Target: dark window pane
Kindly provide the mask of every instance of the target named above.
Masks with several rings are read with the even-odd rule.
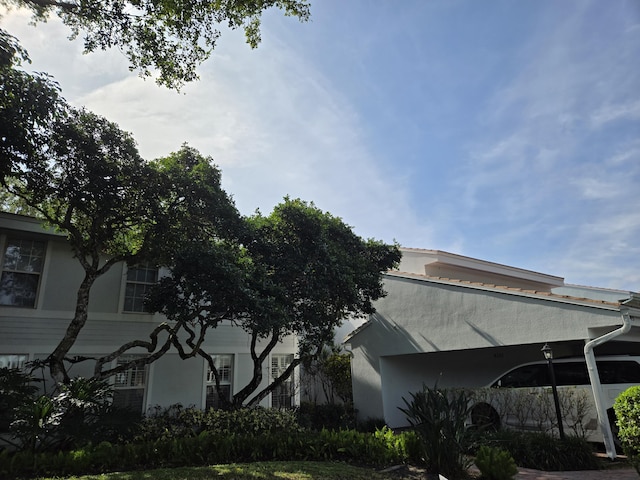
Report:
[[[208,385],[206,389],[206,409],[211,409],[209,408],[218,409],[221,407],[221,402],[215,387],[214,385]],[[227,400],[231,400],[231,385],[221,385],[222,394]]]
[[[123,310],[127,312],[149,312],[144,303],[148,290],[157,282],[157,268],[153,267],[140,266],[138,267],[130,267],[127,271],[127,282],[125,290],[125,297]]]
[[[640,364],[634,361],[598,361],[597,364],[600,380],[602,384],[614,384],[618,383],[625,384],[640,384]]]
[[[501,378],[501,387],[526,387],[547,386],[551,384],[548,379],[547,366],[545,365],[528,365],[516,369],[508,373]]]
[[[4,305],[26,307],[34,307],[35,303],[39,279],[39,275],[33,274],[17,273],[4,271],[0,279],[0,305]]]
[[[585,362],[573,362],[569,363],[554,363],[554,371],[556,379],[556,384],[559,386],[588,385],[590,384],[587,368]]]
[[[45,242],[23,239],[9,239],[5,250],[4,265],[4,270],[14,270],[23,272],[38,273],[42,271],[45,249]]]
[[[275,388],[272,394],[272,408],[293,408],[293,391],[291,382],[286,382]]]
[[[113,406],[121,408],[127,408],[137,412],[142,412],[143,408],[144,394],[144,388],[137,388],[135,389],[115,389],[113,397]]]

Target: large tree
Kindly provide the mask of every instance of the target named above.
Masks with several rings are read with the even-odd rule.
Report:
[[[220,237],[232,232],[239,223],[239,216],[230,199],[220,186],[220,171],[194,150],[185,146],[176,154],[148,163],[139,156],[134,140],[114,123],[84,110],[70,109],[68,115],[56,123],[51,132],[44,161],[32,163],[19,171],[6,176],[3,182],[5,189],[31,207],[45,223],[67,235],[68,242],[84,271],[84,277],[78,288],[74,315],[69,323],[65,334],[49,357],[48,362],[52,377],[58,381],[69,381],[65,360],[88,319],[88,307],[91,290],[96,280],[119,262],[169,264],[177,246],[185,239]],[[144,347],[150,354],[141,361],[151,362],[169,349],[180,326],[170,326],[162,324],[152,332],[149,339],[129,342],[112,354],[98,360],[97,378],[116,372],[101,370],[105,362],[134,347]],[[120,369],[131,367],[125,364]]]
[[[72,30],[73,37],[83,36],[86,53],[114,47],[119,49],[128,57],[131,70],[137,70],[143,76],[150,76],[153,70],[159,71],[157,82],[172,88],[179,88],[183,83],[197,79],[196,67],[209,57],[221,34],[220,28],[224,26],[232,29],[243,28],[249,45],[255,48],[260,41],[260,19],[263,12],[272,7],[280,9],[287,15],[294,16],[305,22],[309,17],[309,3],[304,0],[74,0],[0,0],[0,4],[23,6],[31,9],[34,13],[34,19],[44,21],[51,12],[55,12]]]
[[[249,334],[253,372],[251,380],[232,397],[233,407],[257,404],[286,380],[303,359],[316,355],[333,340],[334,329],[349,317],[369,314],[374,311],[373,301],[383,296],[382,273],[395,266],[401,257],[397,247],[373,240],[364,240],[340,219],[300,200],[285,199],[268,217],[258,213],[247,219],[247,230],[238,249],[239,255],[230,262],[225,262],[225,271],[234,271],[232,284],[222,286],[217,278],[206,273],[218,263],[219,253],[216,242],[211,245],[200,244],[197,249],[185,252],[174,265],[170,276],[162,280],[151,304],[173,320],[186,321],[186,316],[199,335],[217,326],[222,319],[231,320]],[[282,374],[263,387],[263,365],[279,342],[291,334],[298,337],[299,352]],[[208,361],[220,393],[217,371],[212,358],[201,344],[194,351]]]

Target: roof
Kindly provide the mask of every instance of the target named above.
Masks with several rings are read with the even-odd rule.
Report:
[[[412,279],[421,281],[459,286],[486,291],[493,291],[526,297],[537,297],[543,299],[556,301],[578,305],[604,308],[614,310],[618,310],[620,306],[620,302],[613,302],[595,299],[556,294],[548,291],[529,290],[521,288],[455,279],[431,276],[405,272],[390,271],[384,274],[386,276]],[[620,299],[621,301],[627,299]]]
[[[637,302],[640,306],[640,299],[631,294],[627,299],[622,299],[618,302],[614,302],[589,298],[578,297],[557,294],[547,291],[529,290],[521,288],[478,282],[425,275],[407,272],[389,271],[384,274],[385,277],[403,278],[423,282],[442,284],[484,291],[488,291],[528,298],[536,298],[547,301],[553,301],[573,305],[603,309],[611,311],[619,311],[622,303],[631,303],[633,300],[633,307]],[[370,320],[348,334],[342,342],[348,343],[352,338],[372,324]]]
[[[414,273],[424,273],[424,268],[434,266],[443,265],[449,267],[456,267],[479,272],[498,275],[538,283],[551,287],[555,287],[564,285],[564,278],[534,271],[474,258],[439,250],[400,247],[404,259],[406,253],[413,254],[420,258],[420,271],[414,271]],[[400,269],[403,266],[401,261]]]
[[[50,227],[46,227],[42,220],[29,216],[0,211],[0,228],[4,228],[10,230],[56,236],[66,236],[65,234]]]

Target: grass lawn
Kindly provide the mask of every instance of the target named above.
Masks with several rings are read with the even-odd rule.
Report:
[[[342,463],[324,462],[257,462],[246,464],[239,464],[217,465],[206,467],[191,467],[102,474],[65,477],[66,480],[207,480],[211,479],[222,480],[345,480],[387,480],[394,476],[375,472],[370,468],[361,468]],[[55,480],[53,478],[47,478],[41,480]],[[62,480],[59,476],[54,478],[58,480]]]

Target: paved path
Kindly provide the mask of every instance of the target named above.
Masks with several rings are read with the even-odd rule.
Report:
[[[515,480],[639,480],[640,477],[634,468],[620,468],[603,470],[587,471],[555,472],[549,472],[520,468]]]

